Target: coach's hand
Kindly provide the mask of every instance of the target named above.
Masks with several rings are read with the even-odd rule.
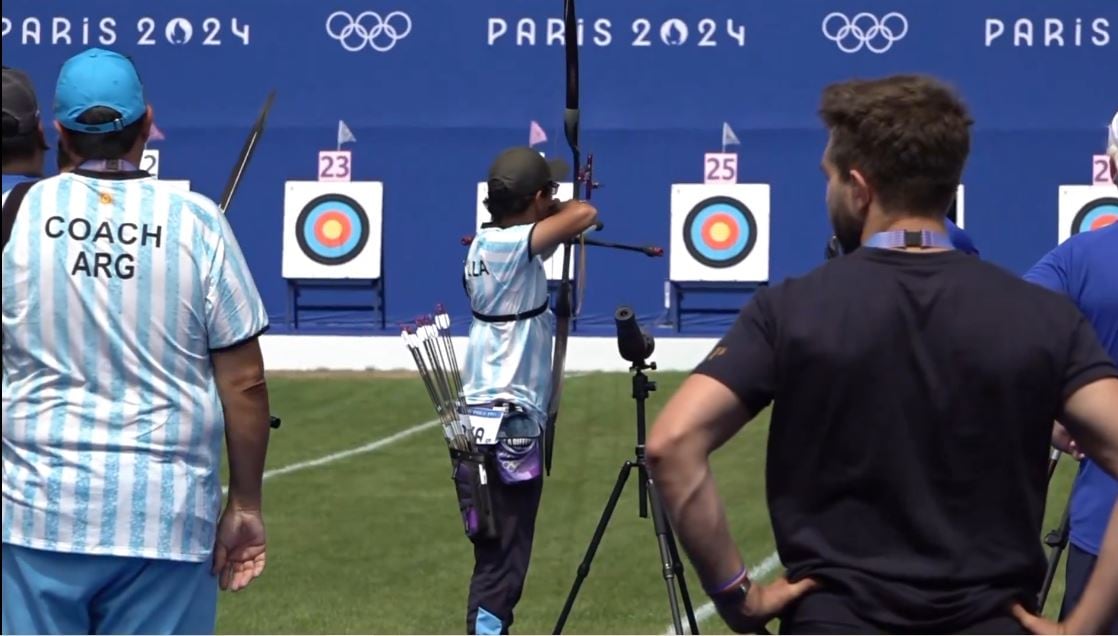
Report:
[[[245,588],[253,579],[261,575],[265,567],[265,532],[262,516],[259,510],[242,509],[231,503],[226,508],[219,522],[215,546],[213,572],[219,576],[219,583],[222,590],[231,590],[235,592]]]
[[[766,585],[753,584],[743,602],[736,605],[724,606],[716,606],[720,615],[730,628],[737,633],[757,633],[770,621],[782,613],[788,605],[820,585],[813,579],[808,578],[792,583],[786,577],[782,577]]]

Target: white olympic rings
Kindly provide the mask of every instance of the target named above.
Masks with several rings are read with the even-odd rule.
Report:
[[[864,47],[874,53],[879,54],[887,52],[895,42],[906,36],[908,28],[908,22],[904,15],[897,12],[891,12],[879,19],[875,15],[865,12],[856,14],[852,19],[839,12],[834,12],[827,15],[822,22],[822,33],[829,39],[835,42],[840,50],[849,54],[855,53]],[[833,28],[838,24],[837,29]]]
[[[405,37],[410,33],[412,26],[411,18],[403,11],[393,11],[382,18],[378,13],[366,10],[355,17],[344,11],[336,11],[326,19],[326,30],[328,35],[339,42],[346,51],[355,52],[362,50],[367,46],[379,52],[385,52],[393,48],[397,42]],[[339,24],[338,19],[343,19]]]

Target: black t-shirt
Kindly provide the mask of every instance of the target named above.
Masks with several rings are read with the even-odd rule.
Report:
[[[773,402],[766,471],[768,502],[779,552],[792,580],[811,575],[845,599],[853,612],[886,628],[950,630],[996,613],[1013,598],[1030,605],[1046,570],[1040,538],[1047,483],[1046,461],[1052,424],[1067,397],[1092,381],[1118,373],[1089,324],[1068,300],[979,259],[954,251],[925,254],[865,248],[828,262],[804,276],[758,291],[710,357],[695,370],[729,386],[755,414]]]

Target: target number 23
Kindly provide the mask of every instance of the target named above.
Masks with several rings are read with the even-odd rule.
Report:
[[[318,161],[318,181],[342,181],[346,182],[351,181],[352,167],[350,151],[345,150],[343,151],[320,151]]]
[[[738,155],[734,153],[706,153],[704,157],[704,184],[727,183],[737,183]]]

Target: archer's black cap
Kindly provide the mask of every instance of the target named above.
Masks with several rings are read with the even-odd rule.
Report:
[[[39,110],[37,100],[32,83],[26,74],[19,70],[4,66],[2,70],[2,112],[4,116],[3,137],[15,137],[29,134],[39,126]]]
[[[560,159],[545,160],[538,152],[528,146],[510,148],[502,152],[491,165],[488,178],[489,197],[508,197],[530,196],[540,191],[550,182],[558,182],[566,178],[569,168],[568,164]]]

